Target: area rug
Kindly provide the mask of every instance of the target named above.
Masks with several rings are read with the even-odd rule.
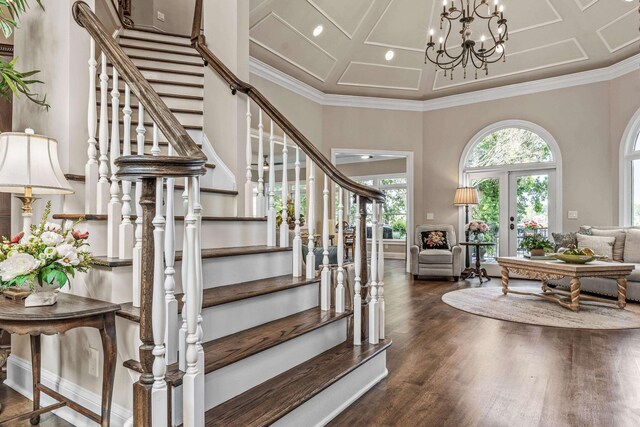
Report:
[[[459,290],[448,293],[442,296],[442,301],[452,307],[469,313],[491,318],[533,325],[548,326],[563,328],[605,330],[630,329],[640,328],[640,304],[630,304],[623,310],[613,306],[591,302],[581,303],[581,307],[578,313],[562,307],[557,303],[533,296],[512,294],[503,295],[500,287],[480,287]],[[541,293],[540,287],[519,287],[513,290]]]

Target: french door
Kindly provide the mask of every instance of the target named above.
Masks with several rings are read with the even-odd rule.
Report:
[[[557,194],[555,169],[499,170],[469,171],[465,173],[467,184],[478,189],[480,204],[470,209],[470,220],[479,220],[488,224],[489,230],[485,236],[485,240],[495,242],[497,246],[486,250],[481,261],[490,263],[498,256],[511,256],[522,255],[523,251],[519,247],[520,241],[525,234],[525,230],[537,224],[537,233],[550,237],[550,232],[557,229]]]

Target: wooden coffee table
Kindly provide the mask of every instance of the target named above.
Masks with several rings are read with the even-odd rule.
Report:
[[[509,293],[536,296],[556,302],[562,306],[577,312],[580,308],[580,301],[584,300],[616,305],[621,309],[626,306],[626,299],[627,277],[636,267],[632,264],[615,263],[596,261],[586,264],[571,264],[553,260],[533,260],[516,257],[498,257],[497,261],[501,268],[502,280],[502,289],[504,296]],[[617,302],[598,297],[580,295],[581,277],[609,277],[616,278],[618,298]],[[511,290],[508,286],[510,273],[518,274],[527,278],[542,281],[542,293],[536,293]],[[566,277],[570,279],[570,291],[561,290],[548,288],[548,281],[561,279]]]

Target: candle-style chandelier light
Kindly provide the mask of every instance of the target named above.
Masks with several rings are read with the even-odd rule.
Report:
[[[470,62],[475,68],[475,79],[478,75],[478,70],[484,70],[488,76],[488,65],[506,59],[505,52],[505,43],[508,39],[508,32],[507,21],[504,17],[504,6],[499,4],[499,0],[494,0],[493,5],[487,0],[443,0],[443,10],[441,14],[440,27],[442,34],[438,39],[438,48],[434,39],[434,30],[430,29],[425,55],[425,65],[429,61],[445,72],[445,77],[449,72],[453,80],[453,70],[460,66],[464,69],[464,79],[467,75],[466,68]],[[454,40],[450,40],[457,21],[461,24],[460,35],[462,44],[458,45]],[[480,32],[480,37],[476,40],[473,31],[482,28],[486,33]]]

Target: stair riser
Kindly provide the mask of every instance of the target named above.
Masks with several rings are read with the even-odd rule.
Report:
[[[137,135],[136,131],[137,125],[137,117],[132,116],[132,123],[130,133],[131,137],[131,141],[132,147],[136,146],[136,139]],[[201,144],[202,129],[186,129],[188,133],[197,144]],[[153,126],[147,125],[145,128],[145,146],[150,148],[152,145],[151,140],[153,136]],[[158,142],[168,142],[167,138],[163,134],[159,129],[158,136]],[[122,140],[124,133],[124,124],[120,124],[119,131],[120,140]],[[111,123],[109,123],[109,131],[111,131]],[[200,123],[194,126],[202,126]],[[180,124],[185,125],[184,122]]]
[[[161,96],[162,99],[167,106],[171,109],[182,109],[195,110],[201,112],[203,111],[203,101],[195,99],[187,99],[177,98],[171,97]],[[134,97],[132,97],[131,102],[132,107],[138,107],[138,100]],[[133,115],[137,120],[137,110],[134,110]]]
[[[145,78],[155,80],[167,80],[173,82],[180,82],[198,84],[202,85],[204,81],[204,78],[200,76],[196,76],[180,74],[174,73],[170,71],[165,71],[145,70],[141,70],[141,72]],[[108,68],[108,73],[111,79],[112,74],[112,70],[110,66]],[[161,66],[157,66],[153,68],[164,68]]]
[[[272,424],[273,427],[324,426],[388,375],[386,364],[386,351],[383,351],[317,395]]]
[[[140,67],[150,67],[161,68],[168,71],[174,70],[191,72],[202,73],[203,71],[203,64],[201,60],[199,63],[193,65],[181,64],[170,63],[164,62],[161,63],[157,61],[146,59],[140,59],[140,56],[135,58],[131,58],[134,64]]]
[[[129,36],[146,39],[159,42],[165,41],[173,43],[179,43],[187,45],[191,45],[188,37],[181,37],[156,33],[152,33],[144,31],[138,31],[129,29],[125,29],[123,34]]]
[[[174,61],[187,62],[191,64],[198,65],[202,66],[203,62],[202,58],[196,56],[192,56],[177,54],[153,51],[144,49],[132,48],[125,47],[124,50],[129,56],[137,56],[160,60],[167,60]]]
[[[196,126],[201,128],[203,125],[203,117],[201,113],[197,114],[187,113],[172,113],[178,120],[181,125],[188,127]],[[131,135],[132,141],[135,140],[138,114],[138,109],[132,109],[131,118],[132,116]],[[150,126],[145,126],[147,136],[151,137],[152,127]],[[120,125],[120,136],[122,139],[123,135],[124,125]],[[166,141],[166,138],[160,132],[160,141]],[[120,111],[123,107],[124,98],[121,96]],[[123,113],[120,113],[120,120],[123,120]],[[111,101],[109,104],[109,108],[111,111]],[[147,117],[147,121],[151,120]]]
[[[203,87],[194,87],[177,85],[169,83],[164,83],[150,82],[151,85],[157,93],[165,93],[179,95],[196,96],[203,97]],[[119,82],[119,90],[123,95],[125,82]],[[110,103],[111,92],[112,88],[111,77],[108,88],[109,94],[108,93]],[[97,96],[100,100],[100,88],[101,87],[97,86]]]
[[[209,374],[205,378],[205,409],[210,409],[230,399],[275,376],[284,372],[305,361],[314,357],[346,340],[347,320],[343,319],[311,332],[245,359]],[[182,423],[182,387],[177,387],[174,392],[175,410],[175,425]]]
[[[136,40],[125,38],[119,40],[120,44],[123,44],[129,46],[133,46],[144,49],[147,48],[169,50],[177,52],[193,53],[197,51],[190,46],[178,46],[155,41],[148,41]]]
[[[202,313],[203,317],[204,342],[210,341],[219,338],[269,322],[319,306],[319,286],[317,282],[308,285],[230,303],[204,309]]]

